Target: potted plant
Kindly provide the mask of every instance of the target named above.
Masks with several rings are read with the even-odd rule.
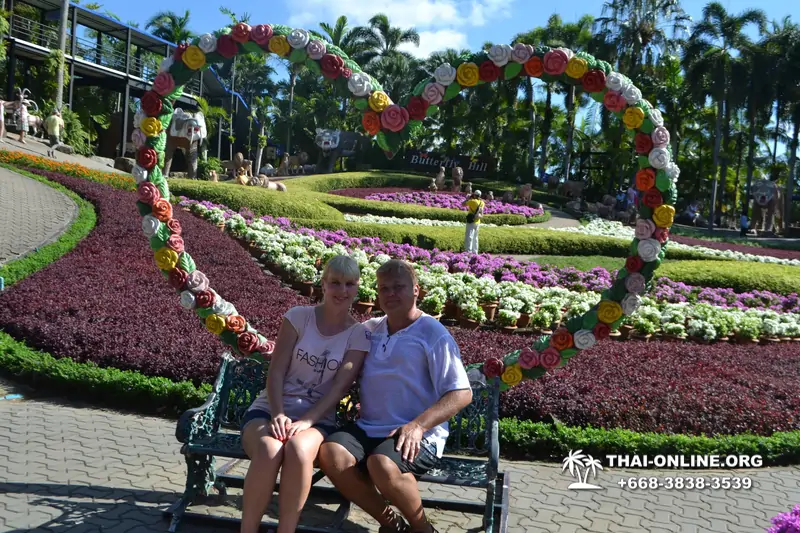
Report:
[[[507,309],[500,309],[496,319],[496,323],[506,332],[511,333],[517,329],[517,323],[520,313]]]
[[[761,333],[761,322],[757,317],[749,316],[743,316],[739,321],[735,329],[735,338],[737,343],[742,344],[756,344]]]
[[[304,264],[299,264],[294,271],[294,288],[303,296],[312,297],[314,290],[314,286],[318,276],[317,271],[312,265]]]
[[[761,331],[760,340],[761,344],[779,343],[780,341],[779,335],[780,325],[778,321],[772,318],[764,318],[761,325]]]
[[[486,316],[486,320],[490,321],[494,320],[499,304],[499,295],[496,284],[493,280],[481,278],[476,284],[477,285],[476,289],[478,293],[478,301]]]
[[[459,321],[459,325],[463,328],[473,330],[479,329],[480,325],[486,318],[483,309],[479,306],[477,302],[470,302],[460,306],[461,314]]]
[[[702,344],[709,344],[717,338],[717,330],[711,322],[702,319],[692,318],[689,322],[687,330],[690,340]]]
[[[375,302],[377,295],[376,291],[371,287],[366,285],[362,280],[358,288],[358,300],[352,305],[355,312],[367,314],[370,313],[375,304]]]
[[[678,324],[674,323],[667,323],[662,326],[663,340],[676,342],[680,341],[684,341],[686,338],[686,329],[682,323]]]
[[[531,315],[535,312],[536,308],[535,303],[532,297],[525,295],[521,295],[520,300],[524,303],[520,311],[520,316],[517,322],[517,328],[524,328],[528,327],[531,321]]]
[[[647,342],[652,336],[655,333],[656,329],[655,325],[648,319],[643,317],[637,317],[633,323],[633,329],[631,339],[640,340]]]
[[[622,341],[628,340],[633,329],[633,325],[631,324],[631,320],[629,316],[623,316],[622,320],[619,327],[619,340]]]
[[[536,332],[545,335],[549,335],[553,333],[549,328],[553,321],[551,315],[546,309],[540,308],[531,316],[530,323],[531,328]]]
[[[444,289],[438,287],[431,290],[421,302],[420,307],[423,311],[437,319],[440,319],[446,300],[446,294]]]

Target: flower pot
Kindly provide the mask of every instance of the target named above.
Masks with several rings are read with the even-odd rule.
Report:
[[[468,319],[463,317],[459,317],[459,324],[462,328],[470,330],[477,330],[480,326],[480,321]]]
[[[640,341],[647,342],[651,339],[652,335],[650,334],[645,334],[637,332],[633,331],[635,332],[631,332],[630,337],[631,340],[636,340]]]
[[[756,339],[752,339],[747,337],[741,336],[737,334],[734,338],[737,344],[746,345],[751,345],[758,344],[758,340]]]
[[[621,338],[621,335],[619,331],[613,331],[609,333],[609,339],[617,341],[623,340]]]
[[[424,299],[427,294],[427,291],[421,288],[420,287],[419,293],[418,300],[420,300]]]
[[[456,319],[459,318],[460,313],[460,309],[457,304],[449,300],[445,302],[444,311],[444,316],[448,318],[452,318]]]
[[[689,338],[689,340],[696,343],[701,344],[707,345],[712,343],[714,341],[707,340],[703,338],[690,335],[688,338]]]
[[[291,285],[303,296],[310,297],[314,294],[314,284],[311,282],[295,282]]]
[[[501,328],[504,333],[509,333],[509,334],[513,333],[518,329],[517,326],[502,326],[502,328]]]
[[[374,302],[363,302],[359,301],[353,304],[353,310],[359,313],[363,313],[365,314],[370,313],[374,305]]]
[[[662,340],[665,342],[682,342],[686,340],[686,336],[685,335],[679,336],[666,334],[662,334]]]
[[[498,303],[484,303],[479,306],[483,309],[486,316],[487,321],[492,321],[494,318],[498,307]]]
[[[779,338],[769,338],[763,337],[759,339],[760,344],[764,345],[781,343]]]
[[[224,232],[225,230],[225,226],[224,222],[222,223],[217,223],[216,225],[220,230],[220,231]]]
[[[789,337],[782,337],[780,338],[781,342],[790,342],[793,340]]]
[[[441,319],[442,315],[440,312],[439,314],[433,315],[429,315],[437,321]]]
[[[725,343],[730,341],[729,337],[725,336],[724,336],[717,339],[717,342]]]
[[[631,326],[626,324],[621,326],[620,326],[619,330],[620,336],[620,340],[627,340],[630,336],[633,330],[633,326]]]
[[[525,313],[521,313],[519,319],[517,320],[517,324],[518,328],[526,328],[530,323],[531,317],[529,314]]]

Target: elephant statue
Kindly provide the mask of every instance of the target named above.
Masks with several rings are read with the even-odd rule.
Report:
[[[775,182],[763,179],[753,183],[751,195],[753,199],[752,222],[751,228],[767,232],[774,232],[775,218],[776,214],[783,221],[783,209],[784,205],[782,192]]]
[[[165,176],[169,176],[173,156],[175,149],[182,149],[187,156],[188,162],[188,170],[187,174],[189,179],[196,179],[197,175],[198,157],[200,146],[207,136],[205,117],[201,111],[191,113],[177,107],[173,114],[167,133],[167,138],[165,152],[164,168],[163,172]]]
[[[320,149],[320,153],[316,167],[317,172],[322,173],[329,173],[333,172],[335,161],[341,157],[353,157],[365,151],[369,145],[369,139],[359,133],[336,130],[322,129],[317,128],[316,132],[315,143]]]
[[[521,204],[526,205],[526,206],[530,204],[532,197],[532,184],[525,184],[520,186],[518,190],[518,194]]]
[[[561,184],[560,185],[560,189],[563,196],[575,198],[580,198],[583,196],[583,192],[585,185],[585,181],[578,181],[568,180]]]

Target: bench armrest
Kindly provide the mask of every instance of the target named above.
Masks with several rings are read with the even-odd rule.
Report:
[[[490,399],[488,409],[488,416],[486,420],[487,427],[488,449],[488,468],[487,475],[491,483],[496,479],[499,469],[500,448],[499,441],[499,406],[500,378],[494,378],[490,392]]]
[[[179,442],[187,444],[198,438],[209,437],[218,431],[217,416],[217,412],[219,404],[219,394],[216,392],[212,392],[201,406],[187,410],[180,416],[176,429],[176,437]]]

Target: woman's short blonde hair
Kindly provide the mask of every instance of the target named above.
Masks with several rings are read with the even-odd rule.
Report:
[[[325,265],[322,275],[322,279],[327,280],[329,275],[333,274],[341,276],[347,279],[355,280],[356,281],[360,279],[360,269],[356,260],[349,256],[343,255],[338,255],[331,258]]]

